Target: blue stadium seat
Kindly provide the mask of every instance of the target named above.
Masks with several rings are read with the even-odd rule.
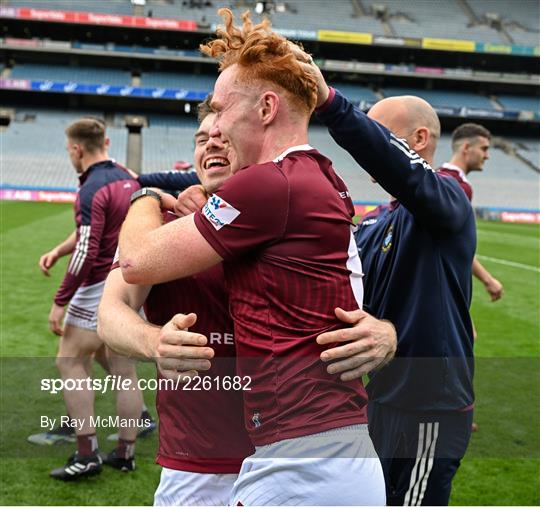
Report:
[[[517,96],[511,95],[498,95],[497,97],[498,101],[502,104],[505,109],[514,110],[523,110],[532,111],[540,113],[540,98],[536,97]]]
[[[491,101],[486,97],[469,92],[454,91],[446,90],[427,90],[408,88],[385,87],[383,91],[385,97],[404,95],[413,95],[418,96],[424,99],[434,106],[464,107],[488,109],[494,109]]]
[[[173,169],[173,165],[175,161],[182,160],[192,162],[193,158],[194,140],[194,135],[198,124],[193,119],[192,126],[176,127],[177,121],[171,123],[175,126],[155,125],[142,131],[143,149],[143,172],[168,171]]]
[[[363,100],[372,102],[376,102],[378,99],[372,89],[366,86],[359,85],[351,83],[338,82],[334,82],[330,84],[337,89],[345,96],[349,99],[353,101],[361,101]]]
[[[128,71],[98,67],[87,67],[79,66],[75,67],[56,65],[22,64],[18,64],[13,67],[12,74],[12,78],[21,78],[33,80],[70,81],[81,83],[94,84],[119,85],[131,85],[131,75]]]
[[[26,109],[16,111],[16,119],[22,119],[30,115],[35,116],[35,120],[26,122],[14,121],[2,134],[2,184],[23,186],[75,188],[77,184],[77,177],[65,150],[65,128],[73,121],[85,115],[100,116],[99,113],[76,111],[63,112],[46,110],[34,111]],[[125,163],[127,143],[127,128],[107,127],[107,134],[111,141],[109,155],[121,163]]]
[[[176,89],[182,89],[206,91],[209,92],[213,90],[214,85],[217,75],[197,75],[184,73],[180,74],[169,72],[145,72],[141,78],[141,86],[146,87],[156,87]]]

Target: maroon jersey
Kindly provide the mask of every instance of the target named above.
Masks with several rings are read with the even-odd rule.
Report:
[[[157,396],[157,407],[160,424],[157,463],[167,468],[198,473],[238,473],[243,459],[255,452],[243,424],[243,406],[242,391],[232,389],[227,381],[236,375],[235,348],[233,334],[233,325],[228,312],[228,296],[225,290],[223,268],[219,265],[207,271],[189,278],[157,285],[152,288],[145,304],[145,310],[148,320],[157,325],[163,325],[177,313],[197,313],[197,323],[189,330],[206,335],[215,352],[211,369],[200,373],[200,377],[214,379],[210,389],[203,383],[192,382],[187,386],[190,390],[159,389]]]
[[[470,183],[467,179],[465,174],[461,168],[452,164],[448,163],[444,163],[437,171],[439,174],[450,177],[454,178],[459,184],[466,194],[469,200],[472,201],[473,192],[472,187]]]
[[[348,310],[358,309],[362,302],[361,266],[351,232],[354,207],[343,181],[335,174],[330,161],[308,145],[291,148],[272,162],[245,167],[222,185],[218,194],[211,196],[206,206],[195,215],[195,225],[213,248],[225,259],[224,268],[229,291],[231,315],[234,321],[239,376],[251,378],[250,391],[244,391],[246,426],[255,445],[262,445],[289,438],[312,434],[334,428],[366,422],[364,386],[358,381],[345,383],[326,372],[326,366],[319,358],[323,348],[315,342],[320,333],[340,328],[334,313],[336,305]]]
[[[128,210],[132,193],[140,187],[139,183],[122,167],[110,160],[106,160],[92,165],[79,177],[80,185],[74,206],[76,227],[77,242],[62,283],[56,294],[54,301],[61,306],[65,306],[80,286],[91,285],[105,280],[109,272],[117,246],[119,232]]]

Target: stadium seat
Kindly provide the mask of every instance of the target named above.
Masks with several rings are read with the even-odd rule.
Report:
[[[38,9],[65,10],[74,11],[83,11],[101,13],[110,13],[128,15],[133,14],[133,7],[130,0],[93,0],[90,2],[74,2],[58,0],[9,0],[9,5],[17,7],[32,7]]]
[[[387,97],[402,95],[413,95],[418,96],[424,99],[434,106],[463,107],[489,109],[493,109],[493,105],[487,97],[469,92],[465,92],[449,90],[426,90],[410,88],[384,87],[383,94]]]
[[[331,85],[337,89],[345,96],[349,99],[353,101],[366,101],[375,102],[379,99],[377,97],[371,88],[357,84],[341,82],[332,82]]]
[[[120,85],[131,85],[131,75],[129,72],[111,68],[95,67],[85,67],[81,66],[75,67],[56,65],[22,64],[18,64],[13,67],[11,77],[18,78],[47,81],[47,80],[63,82],[68,81],[80,83],[91,84]]]
[[[76,119],[86,115],[100,116],[99,113],[76,111],[67,112],[53,111],[32,111],[28,109],[17,110],[16,119],[21,119],[33,117],[33,121],[14,121],[2,134],[2,184],[7,185],[27,186],[43,188],[75,188],[77,184],[77,177],[65,150],[66,141],[64,131],[67,126]],[[111,140],[110,156],[121,163],[125,163],[127,142],[127,130],[123,128],[107,127],[107,134]]]
[[[217,75],[209,75],[203,74],[197,75],[184,73],[180,74],[168,72],[159,72],[144,72],[141,78],[141,86],[146,87],[157,87],[175,89],[185,89],[203,91],[209,92],[213,90],[214,85]]]
[[[198,124],[193,118],[190,125],[178,126],[178,120],[174,121],[171,126],[166,125],[165,121],[155,123],[150,119],[151,127],[142,130],[143,168],[143,172],[168,171],[172,170],[175,161],[180,160],[192,161],[193,157],[194,138],[193,137]]]
[[[533,111],[540,114],[540,97],[532,97],[512,95],[498,95],[497,98],[498,102],[502,104],[505,109],[513,110],[526,111]]]

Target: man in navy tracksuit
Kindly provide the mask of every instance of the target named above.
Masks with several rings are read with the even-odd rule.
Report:
[[[319,76],[318,118],[328,127],[333,139],[350,153],[367,172],[393,196],[389,205],[379,207],[363,219],[355,236],[364,269],[365,303],[374,316],[392,321],[397,328],[398,342],[396,357],[389,365],[373,374],[367,387],[370,396],[369,419],[370,434],[383,464],[389,505],[443,505],[448,503],[452,480],[468,445],[472,420],[473,388],[473,339],[469,310],[471,299],[471,267],[476,245],[475,221],[473,211],[467,197],[454,178],[434,172],[430,167],[440,129],[438,118],[429,104],[415,97],[401,97],[382,100],[371,109],[369,117],[354,107],[338,92],[326,87],[317,68],[311,64]]]

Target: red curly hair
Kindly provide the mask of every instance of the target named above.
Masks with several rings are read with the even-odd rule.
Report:
[[[200,49],[204,54],[220,59],[219,72],[236,63],[240,70],[239,75],[241,80],[245,82],[266,81],[278,86],[287,92],[291,102],[309,114],[314,110],[317,99],[317,84],[315,78],[304,71],[293,54],[287,39],[270,30],[270,20],[266,19],[254,26],[248,10],[241,15],[243,24],[241,28],[234,25],[234,16],[231,10],[227,8],[220,8],[217,13],[224,19],[225,28],[219,27],[216,32],[217,38],[204,45],[200,45]]]

